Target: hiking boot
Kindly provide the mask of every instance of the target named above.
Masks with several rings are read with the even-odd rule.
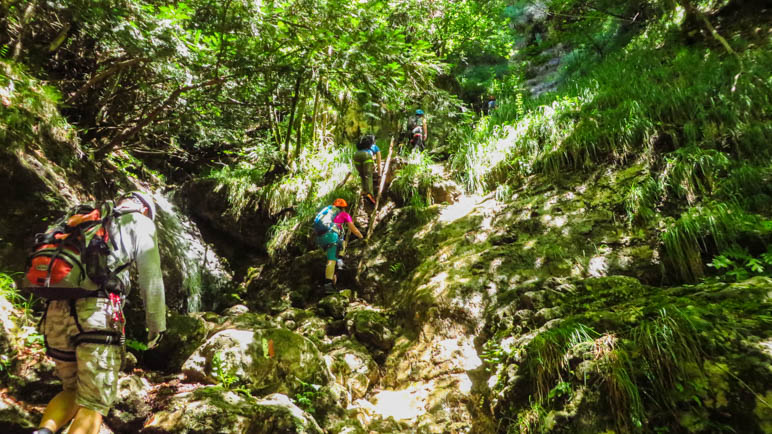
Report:
[[[331,283],[327,283],[322,286],[326,295],[334,294],[337,292],[335,287],[334,284]]]
[[[32,434],[55,434],[50,429],[46,428],[40,428],[40,429],[33,431]]]

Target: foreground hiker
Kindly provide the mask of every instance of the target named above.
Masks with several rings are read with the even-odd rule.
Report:
[[[373,195],[373,173],[379,174],[381,165],[381,153],[376,143],[373,135],[364,135],[357,143],[357,150],[353,158],[354,164],[360,176],[364,193],[368,200],[374,205],[376,201]]]
[[[49,402],[36,434],[52,434],[73,420],[68,434],[95,434],[99,432],[103,417],[107,415],[115,399],[123,352],[125,322],[122,311],[122,303],[128,291],[129,273],[124,272],[133,261],[137,263],[138,281],[146,312],[146,325],[148,329],[148,348],[156,347],[166,328],[166,314],[165,297],[154,220],[156,212],[154,203],[148,195],[134,191],[119,199],[114,210],[95,210],[87,214],[76,214],[71,216],[64,232],[53,230],[41,235],[41,242],[46,243],[32,256],[33,268],[28,272],[25,284],[32,293],[38,291],[49,300],[40,328],[45,336],[47,354],[55,360],[57,376],[62,380],[63,390]],[[58,252],[67,252],[67,241],[91,234],[85,246],[100,246],[101,267],[93,260],[99,256],[83,254],[69,254],[68,260],[80,256],[88,274],[80,288],[66,288],[67,275],[62,278],[57,261],[64,262],[64,256],[44,252],[48,246],[57,246]],[[45,265],[34,268],[36,258],[40,261],[53,263],[45,271]],[[95,227],[103,230],[90,233]],[[76,296],[67,291],[78,292]]]
[[[343,247],[344,232],[343,225],[345,224],[350,231],[360,239],[364,238],[362,234],[356,227],[351,216],[345,210],[348,205],[344,199],[340,198],[334,200],[333,204],[322,209],[317,215],[314,220],[313,227],[317,236],[316,241],[318,246],[326,252],[327,260],[325,270],[325,282],[323,287],[326,292],[334,292],[337,277],[335,272],[338,261],[338,249]]]

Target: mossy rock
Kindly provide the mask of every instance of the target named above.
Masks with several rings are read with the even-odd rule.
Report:
[[[184,434],[205,433],[240,434],[246,432],[252,419],[256,413],[254,406],[254,400],[224,389],[219,386],[209,386],[200,388],[193,392],[187,392],[176,395],[165,405],[163,410],[155,413],[139,432],[145,434],[155,434],[178,433]]]
[[[272,394],[262,399],[258,400],[253,408],[256,414],[253,418],[248,428],[245,432],[254,433],[284,433],[289,434],[298,433],[309,434],[322,433],[323,431],[313,417],[303,411],[286,396],[281,394]]]
[[[351,312],[347,315],[347,327],[350,334],[372,351],[379,352],[385,352],[389,350],[393,347],[396,338],[390,328],[388,320],[384,315],[378,312],[369,310],[359,310]]]
[[[167,330],[164,337],[157,348],[148,351],[140,355],[142,364],[148,367],[166,372],[178,371],[183,364],[207,338],[208,334],[214,326],[203,319],[200,314],[190,314],[184,315],[173,312],[169,312],[167,319]]]

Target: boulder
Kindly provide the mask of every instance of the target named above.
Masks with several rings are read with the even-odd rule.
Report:
[[[143,356],[146,366],[166,372],[174,372],[179,370],[182,365],[206,339],[213,326],[203,318],[201,314],[191,314],[183,315],[171,311],[167,318],[167,331],[157,348],[147,351]]]
[[[381,358],[391,349],[395,341],[395,337],[389,326],[387,318],[382,314],[378,312],[370,310],[357,310],[349,313],[346,318],[349,334],[353,335],[360,342],[373,352],[376,358]]]
[[[280,394],[272,394],[262,399],[258,400],[254,408],[256,414],[249,426],[248,433],[306,433],[310,434],[315,433],[322,433],[323,431],[316,421],[307,413],[302,410],[289,399],[286,395]]]
[[[318,349],[310,340],[285,329],[272,329],[240,330],[229,329],[219,332],[206,341],[184,364],[182,368],[183,372],[189,379],[212,383],[230,383],[247,387],[254,391],[262,393],[292,393],[298,390],[303,383],[312,384],[327,384],[331,376]]]
[[[179,393],[171,398],[162,411],[156,412],[139,432],[145,434],[164,434],[168,433],[183,434],[201,433],[240,434],[248,432],[248,428],[255,414],[254,400],[218,386],[214,387],[201,387],[193,392]]]
[[[139,432],[147,418],[151,415],[150,396],[151,384],[145,379],[139,376],[133,375],[120,377],[118,384],[118,391],[116,400],[113,408],[105,419],[105,423],[115,432]]]

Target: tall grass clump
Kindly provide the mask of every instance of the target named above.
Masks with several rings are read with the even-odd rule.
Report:
[[[485,118],[472,128],[456,152],[453,166],[467,182],[467,188],[490,190],[503,181],[497,167],[506,167],[514,178],[536,172],[554,175],[565,169],[584,168],[608,162],[620,162],[647,152],[657,152],[650,148],[651,139],[661,134],[673,136],[676,148],[689,147],[696,160],[691,160],[695,170],[681,175],[696,181],[709,183],[697,187],[711,187],[711,176],[721,176],[722,156],[753,159],[768,158],[772,148],[772,129],[768,123],[769,109],[772,104],[772,84],[767,77],[772,65],[772,50],[755,49],[739,53],[739,60],[718,50],[697,46],[684,46],[674,39],[661,46],[661,41],[639,37],[623,49],[608,55],[581,76],[569,76],[558,90],[528,102],[524,114],[499,125]],[[508,107],[513,101],[501,101],[502,113],[516,111]],[[745,70],[733,89],[733,79],[740,69],[741,61]],[[524,166],[516,163],[523,160],[530,163]],[[694,149],[702,149],[702,154],[698,156]]]
[[[578,346],[591,344],[599,334],[583,324],[573,323],[567,323],[537,335],[526,347],[527,360],[523,363],[534,382],[537,396],[541,402],[547,398],[549,392],[557,381],[562,381],[563,377],[567,372],[569,350]]]
[[[259,145],[244,149],[237,154],[239,161],[233,166],[228,165],[211,171],[206,177],[216,182],[215,191],[225,191],[229,206],[228,213],[238,219],[245,210],[258,207],[259,192],[263,185],[264,177],[274,165],[281,164],[279,155],[275,148],[263,145]]]
[[[640,369],[647,381],[651,385],[652,401],[665,404],[669,409],[674,409],[676,405],[672,392],[676,390],[678,385],[683,383],[695,372],[700,372],[692,368],[702,366],[702,353],[697,330],[689,317],[676,307],[663,308],[659,309],[655,317],[644,321],[631,332],[633,344],[641,358],[640,362],[642,369]]]
[[[414,149],[406,155],[406,164],[400,169],[396,171],[394,180],[392,182],[390,188],[399,198],[404,203],[417,208],[423,208],[432,204],[431,189],[432,185],[439,180],[439,175],[433,171],[432,166],[434,162],[430,156],[424,152]]]
[[[75,148],[75,131],[60,114],[57,107],[60,97],[59,92],[52,87],[46,86],[28,74],[19,63],[0,58],[0,140],[3,144],[2,151],[11,151],[28,148],[32,144],[48,145],[54,141],[66,142]]]
[[[673,268],[685,281],[692,281],[704,275],[703,259],[701,253],[714,253],[721,249],[725,248],[742,237],[751,236],[761,239],[769,233],[763,218],[758,215],[747,212],[736,204],[725,202],[711,202],[688,209],[663,232],[662,236],[667,256]]]

